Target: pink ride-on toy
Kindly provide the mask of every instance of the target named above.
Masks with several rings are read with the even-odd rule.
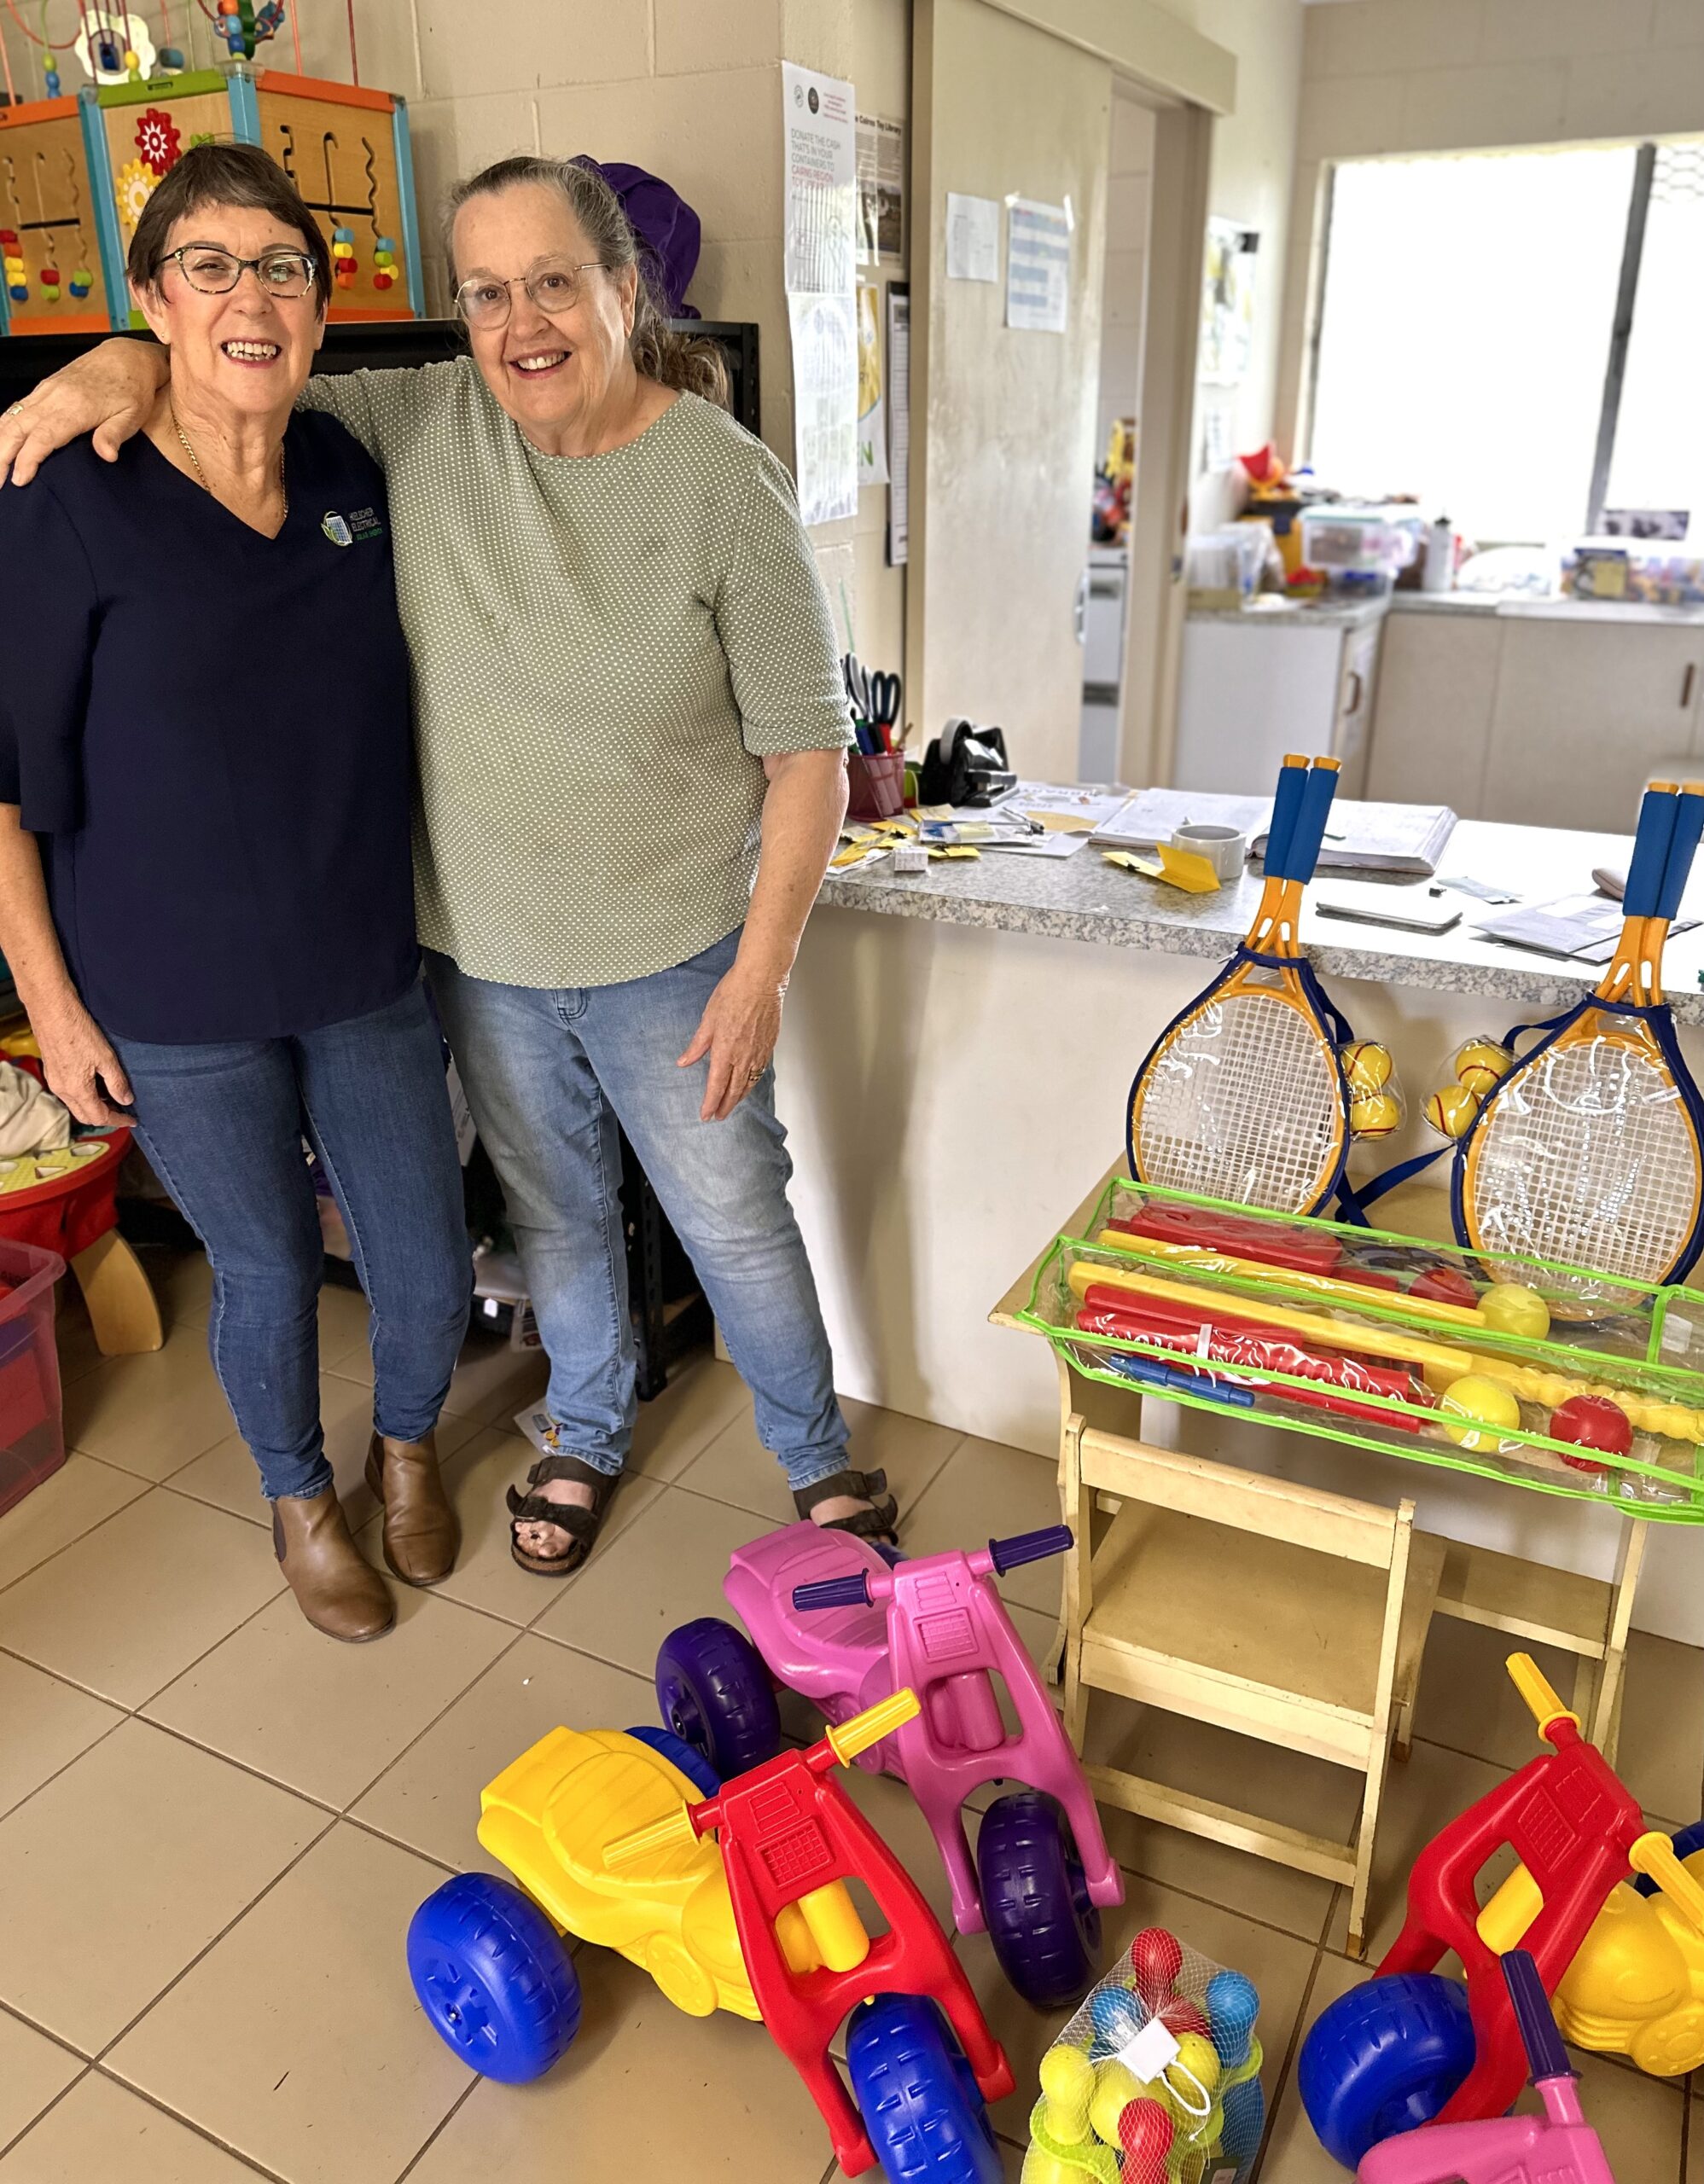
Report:
[[[1100,1939],[1099,1907],[1122,1902],[1122,1880],[1106,1844],[1093,1798],[1035,1667],[1013,1627],[992,1579],[997,1573],[1067,1550],[1073,1537],[1064,1525],[992,1542],[980,1550],[892,1559],[863,1539],[805,1520],[773,1532],[735,1552],[724,1589],[756,1642],[714,1618],[679,1627],[660,1647],[655,1680],[664,1721],[724,1774],[759,1764],[779,1745],[776,1682],[810,1699],[832,1725],[844,1722],[899,1687],[915,1687],[922,1701],[920,1714],[858,1758],[861,1768],[896,1775],[909,1786],[933,1831],[950,1877],[955,1923],[962,1933],[987,1931],[1003,1972],[1018,1992],[1041,2008],[1077,2001],[1094,1979]],[[993,1781],[1017,1785],[983,1813],[974,1861],[962,1817],[966,1798]],[[1007,1731],[996,1679],[1003,1682],[1019,1726]]]

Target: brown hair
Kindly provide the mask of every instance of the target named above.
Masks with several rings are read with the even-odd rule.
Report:
[[[639,374],[669,387],[693,392],[727,408],[732,401],[727,363],[719,345],[707,336],[682,335],[670,327],[645,262],[646,254],[617,196],[600,173],[577,160],[518,154],[497,162],[455,186],[447,200],[443,230],[452,293],[457,286],[452,235],[457,214],[469,200],[532,183],[554,188],[562,194],[601,265],[615,272],[632,265],[638,275],[630,351]]]
[[[177,219],[207,205],[264,211],[297,231],[313,267],[313,293],[319,315],[324,317],[331,285],[331,258],[324,235],[295,186],[280,166],[259,147],[239,143],[196,144],[183,154],[152,191],[138,220],[127,254],[126,271],[137,288],[157,286],[172,229]]]

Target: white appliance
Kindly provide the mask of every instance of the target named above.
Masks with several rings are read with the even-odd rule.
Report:
[[[1077,779],[1087,781],[1112,781],[1120,779],[1120,745],[1129,557],[1125,547],[1095,546],[1090,549],[1084,584],[1082,624],[1084,687]]]

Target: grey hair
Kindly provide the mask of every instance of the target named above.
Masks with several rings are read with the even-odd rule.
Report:
[[[600,264],[615,272],[634,266],[637,282],[630,350],[639,374],[669,387],[694,392],[725,407],[730,406],[730,385],[726,363],[718,344],[707,337],[678,334],[667,322],[639,240],[614,191],[595,167],[580,160],[522,154],[504,158],[454,185],[447,200],[442,229],[452,293],[457,282],[452,234],[457,212],[471,200],[525,184],[540,184],[560,191]]]

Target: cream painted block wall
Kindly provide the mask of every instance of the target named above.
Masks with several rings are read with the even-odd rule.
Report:
[[[866,664],[882,671],[902,672],[904,658],[905,569],[888,567],[886,556],[890,495],[886,485],[861,490],[853,544],[854,579],[850,591],[854,601],[858,650]],[[906,130],[904,153],[909,171],[910,113],[910,0],[857,0],[854,20],[852,73],[859,113],[900,123]],[[860,282],[872,282],[883,291],[879,305],[885,364],[887,285],[909,278],[909,257],[898,262],[859,268]],[[907,171],[906,243],[909,247],[910,204]],[[831,593],[838,619],[840,601]],[[920,737],[927,724],[916,722]]]
[[[1277,402],[1281,439],[1290,448],[1304,429],[1302,377],[1307,312],[1318,276],[1321,179],[1328,162],[1353,156],[1477,149],[1691,133],[1704,130],[1704,0],[1338,0],[1307,9],[1294,187],[1297,213],[1285,272],[1282,339]]]

